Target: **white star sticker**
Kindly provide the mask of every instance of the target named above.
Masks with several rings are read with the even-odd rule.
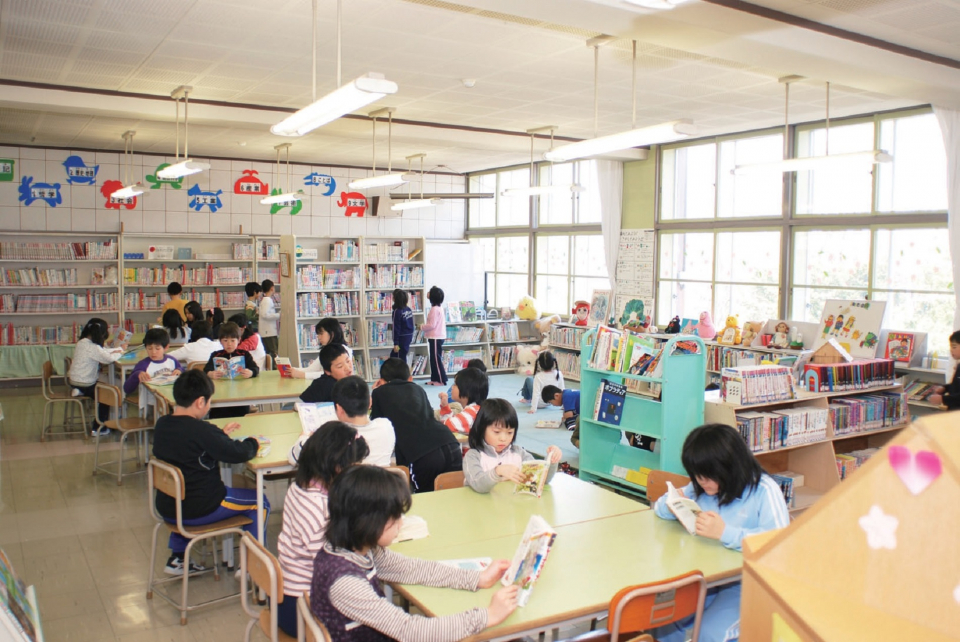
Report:
[[[873,505],[868,514],[859,518],[859,525],[866,532],[868,546],[873,549],[895,549],[897,544],[895,532],[898,526],[898,519],[894,516],[885,514],[879,506]]]

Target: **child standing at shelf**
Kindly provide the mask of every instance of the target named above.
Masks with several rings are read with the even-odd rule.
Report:
[[[266,353],[261,338],[257,332],[250,329],[247,319],[244,313],[238,313],[231,316],[229,320],[237,325],[241,329],[242,333],[238,348],[251,354],[259,369],[263,369],[265,361]]]
[[[393,337],[393,350],[390,356],[398,358],[406,362],[408,351],[414,335],[414,324],[413,313],[408,305],[409,297],[408,293],[401,289],[395,289],[393,293],[393,313],[392,317]]]
[[[468,442],[470,449],[464,458],[465,485],[480,493],[489,493],[497,483],[504,482],[525,483],[525,479],[521,471],[521,463],[535,459],[524,449],[515,443],[517,434],[518,420],[515,408],[507,400],[494,398],[483,402],[471,429]],[[552,480],[562,455],[561,449],[554,445],[547,447],[547,460],[550,465],[547,478],[548,483]]]
[[[184,309],[188,301],[184,299],[182,295],[183,289],[180,283],[176,282],[170,282],[167,287],[167,292],[170,300],[161,307],[161,322],[164,313],[171,309],[176,310],[184,321],[188,321]]]
[[[686,438],[682,451],[682,464],[692,481],[680,491],[682,495],[693,499],[702,509],[696,520],[697,536],[718,540],[725,547],[740,551],[743,537],[789,526],[789,514],[782,492],[777,483],[765,473],[736,429],[720,424],[707,424],[694,429]],[[699,639],[708,642],[718,642],[738,639],[741,584],[737,583],[708,590]],[[667,642],[683,642],[692,626],[693,617],[657,630],[655,639]],[[666,495],[659,497],[653,508],[662,519],[677,519],[666,505]]]
[[[278,604],[278,627],[293,638],[297,636],[296,600],[305,592],[309,592],[313,571],[313,560],[325,542],[324,531],[328,521],[328,492],[336,476],[349,467],[360,463],[369,453],[369,448],[356,429],[339,421],[330,421],[319,427],[305,442],[299,459],[295,482],[288,487],[283,504],[283,525],[278,540],[278,557],[282,574],[284,600]]]
[[[315,330],[320,348],[330,344],[340,345],[344,347],[352,360],[353,356],[352,348],[347,345],[342,326],[336,318],[327,317],[320,320],[315,326]],[[318,379],[325,373],[319,358],[313,361],[305,368],[292,368],[292,378]]]
[[[928,398],[928,402],[938,405],[944,405],[950,410],[955,410],[960,409],[960,365],[954,371],[950,384],[946,387],[938,386],[936,392]],[[960,331],[955,331],[949,338],[951,358],[955,361],[960,361]]]
[[[333,400],[332,393],[335,383],[341,379],[353,375],[353,360],[345,345],[330,343],[321,349],[317,361],[323,370],[323,375],[313,381],[310,385],[300,396],[301,401],[308,403],[314,403],[329,402]]]
[[[207,362],[212,354],[223,349],[222,344],[217,340],[211,339],[210,326],[204,319],[192,323],[190,339],[187,344],[169,353],[170,356],[187,365],[197,361]]]
[[[543,351],[538,355],[533,376],[525,379],[521,392],[521,403],[531,403],[531,408],[528,412],[532,415],[538,408],[547,406],[542,397],[542,388],[547,385],[551,385],[564,389],[564,380],[556,359],[550,351]]]
[[[275,285],[272,280],[267,279],[262,282],[262,296],[259,309],[259,332],[267,352],[275,361],[279,346],[278,329],[280,314],[277,310],[273,298],[275,291]]]
[[[113,363],[123,355],[124,347],[109,349],[103,347],[109,335],[109,326],[103,318],[91,318],[82,329],[80,338],[76,345],[71,365],[67,375],[68,384],[79,391],[79,395],[94,399],[96,386],[99,376],[100,365]],[[110,418],[110,407],[101,403],[96,410],[101,424]],[[108,435],[111,431],[104,427],[99,427],[94,420],[91,430],[102,436]]]
[[[574,430],[579,420],[580,410],[580,390],[570,389],[562,389],[553,385],[547,385],[542,389],[541,397],[544,402],[550,405],[562,407],[563,411],[562,419],[565,426],[568,430]]]
[[[437,286],[433,286],[429,291],[428,296],[431,307],[425,322],[421,327],[428,342],[431,374],[431,379],[428,385],[437,385],[442,386],[447,385],[447,378],[442,361],[442,347],[446,337],[446,325],[444,313],[441,305],[444,300],[444,291]]]
[[[489,381],[486,373],[470,366],[461,370],[455,375],[453,387],[454,398],[460,405],[462,410],[456,413],[450,408],[447,393],[440,393],[440,419],[451,432],[465,434],[469,433],[479,411],[481,403],[486,400],[489,392]]]
[[[162,315],[162,325],[169,336],[169,343],[175,345],[183,345],[189,342],[190,338],[190,329],[184,326],[184,321],[179,312],[174,309],[169,309]]]
[[[126,394],[131,394],[136,391],[141,382],[148,382],[155,376],[172,373],[181,374],[184,370],[176,358],[165,354],[165,350],[169,343],[169,337],[166,330],[162,328],[152,328],[145,333],[143,342],[147,353],[147,357],[138,362],[124,383],[123,389]],[[139,402],[139,408],[142,412],[155,404],[155,396],[148,390],[144,389],[140,391]]]
[[[245,285],[245,293],[247,297],[245,304],[243,313],[247,319],[247,326],[254,332],[258,332],[259,314],[259,300],[262,289],[260,284],[256,282],[247,282]]]

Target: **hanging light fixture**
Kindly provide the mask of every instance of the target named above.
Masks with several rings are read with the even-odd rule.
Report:
[[[527,130],[530,137],[531,146],[530,163],[530,187],[504,189],[501,193],[502,196],[524,197],[554,194],[558,195],[578,193],[586,190],[579,183],[552,185],[534,185],[535,172],[534,155],[535,134],[550,132],[550,149],[553,150],[553,142],[556,126],[546,126]]]
[[[136,132],[133,130],[128,130],[121,135],[124,141],[124,174],[123,187],[113,192],[109,197],[113,199],[130,199],[144,194],[144,189],[141,182],[132,182],[132,152],[133,138]]]
[[[277,204],[288,205],[301,200],[307,197],[306,193],[302,190],[290,191],[290,158],[289,158],[291,143],[284,143],[275,146],[276,154],[276,164],[277,168],[275,176],[277,176],[279,181],[281,161],[280,163],[281,150],[286,150],[286,192],[268,196],[260,200],[260,204],[271,205]]]
[[[430,207],[439,205],[443,203],[443,199],[439,198],[432,198],[428,199],[424,198],[423,189],[423,178],[424,174],[423,163],[426,154],[420,153],[405,157],[408,163],[407,174],[411,174],[411,161],[414,159],[420,159],[420,170],[419,174],[420,182],[420,198],[414,201],[410,187],[410,182],[408,186],[407,200],[391,205],[391,211],[401,211],[411,209],[416,209]]]
[[[312,103],[284,119],[271,127],[271,132],[277,135],[288,136],[301,136],[319,127],[383,98],[387,95],[396,93],[398,89],[397,84],[387,80],[382,74],[370,72],[344,85],[341,80],[341,16],[342,0],[337,1],[337,89],[329,94],[318,100],[316,83],[317,71],[317,0],[312,0],[313,18],[313,72]]]
[[[893,156],[881,149],[858,152],[829,155],[829,131],[830,123],[829,108],[830,82],[826,83],[825,155],[799,158],[788,158],[789,122],[789,88],[791,83],[802,79],[801,76],[792,75],[778,79],[785,85],[785,118],[783,140],[783,160],[739,165],[730,172],[737,176],[762,173],[778,173],[815,170],[838,167],[870,169],[874,164],[892,162]]]
[[[176,163],[168,166],[157,173],[157,177],[162,179],[173,180],[204,171],[210,169],[210,164],[202,161],[195,161],[189,158],[188,147],[188,116],[189,94],[192,90],[192,86],[180,86],[171,93],[171,98],[175,99],[176,109]],[[179,108],[181,98],[184,102],[184,160],[180,162],[179,147]]]
[[[546,160],[560,162],[611,153],[631,148],[673,142],[699,133],[692,121],[684,119],[672,121],[649,127],[636,128],[636,40],[633,41],[633,61],[632,65],[633,81],[633,106],[632,129],[612,135],[598,137],[598,112],[599,104],[598,83],[599,47],[613,40],[614,36],[602,35],[587,41],[587,45],[594,48],[594,138],[558,147],[544,154]]]
[[[688,0],[625,0],[627,3],[645,8],[657,10],[670,10],[681,4],[685,3]]]
[[[407,182],[417,175],[409,173],[393,173],[391,156],[392,150],[392,113],[396,110],[390,106],[372,112],[368,115],[372,119],[373,133],[373,149],[372,172],[376,174],[376,129],[377,119],[385,115],[388,117],[388,165],[386,174],[353,180],[347,185],[351,189],[359,190],[380,187],[393,187]]]

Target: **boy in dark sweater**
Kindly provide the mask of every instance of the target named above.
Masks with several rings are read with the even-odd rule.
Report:
[[[182,502],[183,524],[192,526],[207,524],[242,514],[254,522],[243,528],[257,537],[256,491],[252,489],[226,488],[221,479],[218,463],[243,463],[255,457],[259,447],[258,439],[250,437],[238,442],[227,436],[241,427],[234,421],[222,429],[201,419],[207,414],[215,386],[206,374],[198,370],[189,370],[178,378],[172,390],[176,406],[172,414],[159,418],[156,424],[153,451],[154,456],[163,461],[176,466],[182,471],[185,484],[185,497]],[[165,573],[169,575],[182,576],[186,564],[183,557],[188,541],[176,532],[171,532],[169,540],[171,555],[166,564]],[[157,510],[167,521],[176,522],[175,499],[158,491],[155,501]],[[206,570],[190,561],[188,571],[192,573]],[[269,511],[269,502],[264,497],[264,524]]]
[[[324,372],[322,376],[314,380],[310,385],[300,396],[301,401],[308,403],[333,402],[332,392],[335,382],[354,374],[352,357],[344,345],[329,343],[319,351],[319,359]]]
[[[412,481],[417,492],[429,492],[433,490],[435,478],[442,473],[462,470],[462,454],[460,446],[452,432],[435,419],[429,400],[423,388],[413,383],[408,364],[397,358],[388,358],[381,366],[380,379],[372,393],[371,418],[385,417],[391,421],[396,436],[395,451],[397,465],[409,468]]]
[[[204,367],[204,372],[209,373],[210,379],[219,379],[227,377],[224,373],[217,370],[215,363],[216,358],[232,359],[241,355],[244,359],[244,367],[239,370],[237,377],[246,379],[256,377],[260,371],[252,354],[238,347],[242,337],[242,331],[236,323],[228,322],[221,324],[219,331],[219,338],[223,349],[212,353]],[[210,409],[210,418],[244,417],[249,411],[248,406],[223,407]]]

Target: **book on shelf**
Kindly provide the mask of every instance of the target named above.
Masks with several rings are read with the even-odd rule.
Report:
[[[408,253],[407,258],[408,261],[412,261],[418,258],[422,250],[419,248],[415,248]]]
[[[526,480],[522,483],[516,483],[514,489],[514,494],[529,494],[538,498],[541,497],[549,471],[550,465],[546,460],[532,460],[522,462],[520,468],[520,472]]]
[[[894,361],[889,359],[859,359],[848,363],[822,364],[810,363],[804,364],[803,379],[803,387],[812,392],[827,392],[853,390],[861,390],[892,385],[895,383],[895,372]]]
[[[903,363],[910,363],[914,353],[916,342],[916,337],[913,333],[901,332],[890,332],[887,336],[887,341],[884,353],[884,358]]]
[[[927,401],[929,396],[936,394],[939,389],[939,385],[934,383],[916,380],[906,385],[904,391],[908,396],[909,401]]]
[[[792,509],[796,507],[795,499],[796,499],[795,491],[797,487],[794,477],[779,473],[769,475],[779,486],[784,497],[785,502],[788,508]]]
[[[398,534],[391,544],[418,539],[421,539],[429,536],[429,532],[426,520],[418,515],[406,514],[401,517],[401,525]]]
[[[6,242],[0,243],[0,259],[13,260],[38,260],[61,261],[84,260],[113,260],[117,258],[117,244],[111,240],[100,242],[35,243]]]
[[[534,586],[542,571],[544,565],[557,535],[556,531],[540,515],[532,515],[529,520],[510,565],[501,580],[504,586],[515,585],[519,587],[517,601],[518,607],[524,607],[529,601]]]
[[[275,361],[278,372],[279,371],[281,378],[292,378],[292,365],[290,359],[286,357],[277,357],[276,361]]]
[[[721,396],[725,402],[737,405],[746,405],[767,403],[795,398],[792,373],[790,368],[779,366],[765,366],[761,365],[736,368],[724,368],[721,373]]]
[[[677,519],[684,528],[692,535],[696,535],[696,524],[697,516],[703,511],[700,507],[693,499],[685,497],[674,486],[671,481],[667,481],[667,491],[665,504],[670,511]]]
[[[463,322],[473,322],[477,320],[476,309],[474,302],[470,301],[460,301],[459,304],[460,314]]]
[[[624,385],[606,380],[601,378],[600,386],[598,390],[594,418],[598,421],[613,425],[620,425],[622,418],[627,389]]]
[[[445,319],[447,323],[460,323],[464,319],[462,319],[459,305],[455,306],[453,305],[447,305],[443,307],[445,314]]]
[[[245,357],[240,355],[229,358],[221,357],[214,357],[213,361],[214,371],[220,373],[223,378],[230,379],[234,379],[240,377],[240,371],[245,368]]]
[[[359,262],[359,249],[356,241],[348,240],[335,241],[331,246],[330,255],[330,261],[335,262]]]

